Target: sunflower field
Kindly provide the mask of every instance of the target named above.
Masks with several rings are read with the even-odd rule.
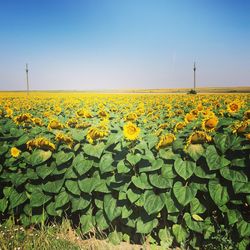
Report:
[[[90,235],[98,231],[104,232],[114,242],[126,241],[137,243],[145,239],[166,249],[176,246],[184,246],[194,249],[209,249],[211,242],[224,243],[217,237],[222,231],[233,249],[247,249],[250,242],[250,113],[249,94],[182,95],[178,94],[114,94],[33,92],[29,94],[5,92],[0,94],[0,217],[1,223],[13,215],[17,223],[27,227],[61,220],[67,216],[75,227],[80,228],[82,233]]]

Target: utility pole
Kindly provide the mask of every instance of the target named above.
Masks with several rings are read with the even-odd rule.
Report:
[[[194,91],[196,88],[196,64],[194,61],[194,69],[193,67],[194,75]]]
[[[26,75],[27,89],[27,96],[29,93],[29,81],[28,74],[29,68],[28,70],[28,65],[26,62]]]

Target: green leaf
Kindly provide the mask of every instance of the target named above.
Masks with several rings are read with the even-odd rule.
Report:
[[[179,208],[180,206],[172,199],[171,194],[166,192],[167,193],[161,193],[160,196],[165,205],[166,208],[169,214],[171,213],[175,213],[179,212]]]
[[[228,223],[230,225],[235,224],[240,219],[241,215],[239,211],[235,209],[234,210],[230,209],[229,209],[227,213]]]
[[[125,164],[124,160],[120,161],[119,161],[117,165],[117,172],[120,173],[127,173],[132,169],[128,167],[125,165]]]
[[[69,197],[66,191],[64,190],[62,190],[55,198],[55,208],[57,209],[62,207],[68,203],[69,201]]]
[[[80,195],[81,193],[81,192],[79,188],[78,184],[76,180],[66,180],[65,185],[65,186],[69,192],[73,193],[71,194]]]
[[[172,227],[172,231],[178,243],[182,243],[183,242],[187,239],[188,235],[187,231],[180,225],[178,224],[174,224]]]
[[[145,218],[139,217],[136,222],[136,232],[139,233],[143,234],[147,234],[151,233],[153,229],[157,227],[158,223],[158,220],[155,218],[147,217]]]
[[[112,154],[108,153],[109,154],[104,154],[101,159],[99,163],[99,166],[101,173],[111,172],[115,169],[114,168],[112,165],[113,161],[114,161],[112,157]]]
[[[190,213],[193,214],[200,214],[205,212],[206,210],[205,206],[201,203],[200,202],[197,198],[194,198],[190,203]]]
[[[90,177],[92,178],[85,178],[81,180],[78,180],[78,184],[81,191],[85,193],[90,193],[100,184],[100,180],[94,177]]]
[[[161,169],[164,163],[162,159],[159,159],[152,161],[151,165],[147,166],[143,167],[145,166],[141,166],[139,169],[140,174],[142,172],[152,172],[156,170]]]
[[[248,183],[248,178],[244,173],[243,171],[235,170],[233,170],[227,167],[226,167],[222,169],[220,169],[220,174],[226,179],[232,181],[239,182]]]
[[[129,163],[133,166],[135,166],[141,159],[141,155],[139,154],[134,154],[131,153],[127,154],[126,158]]]
[[[188,154],[189,154],[194,161],[196,161],[203,155],[204,151],[204,149],[202,145],[200,144],[190,144],[187,149]]]
[[[54,158],[55,156],[57,166],[59,166],[63,164],[68,162],[69,161],[74,157],[74,153],[72,152],[66,153],[63,151],[61,151],[59,152],[55,154],[54,153]]]
[[[143,173],[138,176],[132,176],[132,180],[131,178],[133,184],[137,187],[143,190],[146,189],[152,189],[152,187],[149,183],[147,177],[148,176],[144,173]]]
[[[61,216],[62,212],[62,211],[61,209],[57,210],[56,210],[55,206],[55,202],[51,202],[47,205],[46,209],[47,213],[52,216]]]
[[[216,173],[212,174],[211,174],[207,172],[200,166],[196,166],[195,171],[194,169],[194,174],[198,177],[202,179],[214,179],[216,177]]]
[[[240,237],[249,237],[250,235],[250,223],[246,222],[245,220],[241,220],[241,221],[237,223],[237,229],[239,233]]]
[[[210,180],[208,185],[209,193],[211,197],[215,203],[216,205],[221,206],[226,204],[229,200],[229,196],[227,190],[227,188],[221,185],[218,181],[214,180]]]
[[[206,150],[205,155],[208,166],[210,170],[215,170],[220,169],[230,164],[230,161],[223,157],[218,154],[216,149],[213,145],[209,145]]]
[[[35,191],[31,194],[30,205],[32,207],[39,207],[41,206],[50,200],[53,197],[44,194],[42,191],[37,189],[38,190],[33,190]]]
[[[91,201],[91,196],[88,194],[85,194],[81,195],[81,197],[75,198],[76,197],[71,197],[70,202],[71,200],[72,209],[71,211],[72,213],[78,211],[82,211],[88,207],[90,205]]]
[[[134,189],[128,189],[127,194],[127,196],[129,200],[132,204],[139,199],[142,194],[133,190]]]
[[[75,141],[80,142],[84,140],[86,135],[86,132],[82,130],[72,129],[70,131],[72,137]]]
[[[4,213],[6,209],[8,206],[8,201],[5,197],[1,199],[0,200],[0,212],[3,213]]]
[[[204,223],[199,221],[199,222],[194,218],[195,219],[194,221],[189,213],[185,213],[183,217],[185,221],[188,228],[195,232],[200,233],[204,230],[203,229]],[[200,220],[200,215],[199,218]],[[195,215],[197,216],[199,215]],[[195,217],[197,218],[199,217]]]
[[[50,151],[46,151],[39,149],[37,149],[33,151],[29,158],[29,161],[32,166],[36,166],[41,164],[42,163],[46,162],[52,155],[52,152]]]
[[[173,180],[172,179],[168,179],[164,177],[161,175],[155,174],[151,174],[150,176],[149,174],[149,179],[151,184],[155,187],[160,189],[171,188],[173,183]]]
[[[15,146],[18,147],[22,145],[26,144],[26,141],[27,143],[30,139],[30,136],[26,134],[23,135],[16,141]]]
[[[196,194],[197,190],[193,188],[191,187],[193,186],[183,186],[181,182],[180,183],[179,181],[175,183],[173,188],[173,192],[176,198],[181,205],[185,206],[192,201]]]
[[[185,180],[186,180],[191,177],[194,172],[196,165],[194,162],[189,161],[185,160],[184,162],[181,158],[179,158],[175,160],[174,165],[175,170],[179,176],[180,176]]]
[[[93,215],[87,214],[86,215],[82,215],[80,218],[81,228],[82,233],[84,234],[92,230],[93,228],[94,230],[95,221],[95,217],[91,216]]]
[[[99,159],[100,159],[101,156],[105,148],[105,144],[102,142],[100,143],[96,144],[98,145],[85,144],[83,148],[84,151],[87,155],[95,157]]]
[[[111,232],[108,237],[109,241],[114,245],[119,245],[122,240],[122,234],[121,232],[113,231],[115,232]]]
[[[113,198],[111,194],[106,194],[104,197],[104,205],[103,203],[105,213],[110,222],[111,222],[115,219],[121,215],[121,207],[118,207],[117,204],[117,200]]]
[[[93,161],[91,160],[84,159],[84,157],[82,153],[78,154],[74,159],[72,165],[79,175],[81,176],[88,172],[92,167],[93,165]]]
[[[51,174],[54,170],[56,166],[55,165],[49,166],[46,165],[48,164],[44,164],[40,166],[39,165],[36,169],[36,172],[40,178],[41,177],[43,179],[44,179]]]
[[[95,217],[96,225],[98,229],[103,230],[107,229],[109,227],[109,223],[103,212],[103,210],[99,210],[96,214]]]
[[[9,199],[11,209],[12,208],[14,208],[24,203],[28,198],[25,192],[19,193],[14,189],[13,189],[11,193]]]
[[[64,179],[61,179],[57,180],[49,181],[45,184],[44,184],[42,188],[45,192],[58,194],[62,187],[64,182]]]
[[[241,193],[245,193],[250,194],[250,182],[246,183],[239,182],[233,181],[232,184],[234,191],[236,194]]]
[[[153,193],[154,192],[148,192],[150,193],[145,192],[144,195],[144,208],[148,214],[149,215],[160,212],[164,206],[164,204],[160,196]]]

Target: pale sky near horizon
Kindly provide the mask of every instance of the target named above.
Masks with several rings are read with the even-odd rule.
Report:
[[[250,0],[142,0],[66,0],[0,0],[0,90],[25,90],[26,86],[25,71],[25,64],[29,63],[30,90],[71,90],[114,89],[192,87],[193,77],[193,61],[197,61],[197,86],[250,86]]]

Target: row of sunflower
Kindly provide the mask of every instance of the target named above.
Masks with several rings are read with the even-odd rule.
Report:
[[[74,219],[73,223],[81,228],[82,232],[87,234],[97,228],[117,238],[138,242],[144,237],[154,241],[166,248],[172,247],[178,244],[194,248],[205,246],[220,232],[220,225],[228,229],[234,249],[245,249],[250,239],[249,207],[250,203],[249,169],[250,137],[249,131],[250,119],[249,94],[207,95],[147,95],[60,93],[31,93],[28,97],[21,93],[2,93],[0,99],[0,183],[2,192],[0,192],[0,211],[5,218],[14,214],[18,221],[27,227],[31,224],[42,223],[65,216]]]

